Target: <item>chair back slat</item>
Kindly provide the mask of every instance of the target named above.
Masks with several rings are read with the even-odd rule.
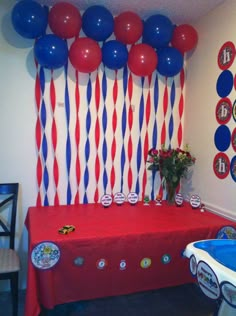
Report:
[[[0,226],[2,227],[3,231],[0,232],[0,236],[7,237],[9,237],[9,244],[11,249],[14,249],[15,243],[15,230],[16,222],[17,206],[18,196],[19,184],[17,183],[0,183],[0,194],[12,194],[13,196],[12,200],[8,202],[10,207],[10,217],[9,228],[0,218]]]

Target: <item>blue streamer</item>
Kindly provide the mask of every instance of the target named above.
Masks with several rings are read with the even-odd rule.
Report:
[[[171,105],[171,114],[169,122],[168,130],[170,143],[171,145],[171,140],[173,136],[174,124],[173,114],[173,110],[175,98],[175,84],[174,79],[171,87],[170,99]]]
[[[47,140],[45,132],[46,125],[47,119],[46,107],[44,99],[45,83],[45,75],[44,68],[40,66],[39,76],[41,93],[42,97],[41,109],[40,114],[41,122],[43,129],[42,149],[42,156],[44,161],[43,178],[43,183],[45,191],[44,201],[43,204],[44,206],[48,206],[49,204],[47,193],[49,185],[49,177],[47,167],[46,165],[48,153],[48,149]]]
[[[137,173],[136,188],[135,190],[138,195],[140,191],[139,177],[139,174],[141,166],[142,156],[142,149],[141,132],[143,124],[144,114],[144,98],[143,93],[144,81],[144,77],[142,77],[141,80],[141,84],[142,92],[140,100],[139,111],[139,138],[137,150]]]
[[[155,118],[153,127],[152,138],[152,146],[153,148],[157,148],[158,136],[158,132],[157,119],[156,114],[157,116],[158,107],[159,93],[158,74],[156,74],[156,76],[154,86],[154,102]],[[155,198],[155,184],[156,172],[152,172],[152,182],[151,199],[154,200]]]
[[[84,176],[84,187],[87,188],[89,181],[89,175],[88,166],[86,166]],[[86,190],[85,191],[83,201],[84,204],[87,204],[88,202],[88,200]]]
[[[128,76],[128,69],[126,64],[125,67],[123,69],[123,87],[124,101],[123,106],[121,124],[122,122],[122,139],[123,137],[121,152],[121,192],[123,192],[124,178],[124,167],[126,158],[125,151],[124,140],[126,128],[127,117],[126,108],[126,104],[125,99],[127,90]]]
[[[85,145],[85,154],[86,166],[84,176],[84,186],[85,190],[84,194],[83,203],[86,204],[88,203],[87,190],[89,182],[89,175],[88,162],[90,155],[90,145],[89,134],[91,126],[91,118],[90,105],[92,94],[92,89],[91,78],[89,74],[89,79],[87,85],[87,105],[88,105],[86,117],[86,125],[87,139]]]
[[[104,166],[103,177],[103,182],[104,192],[106,193],[108,182],[108,177],[106,168],[107,156],[107,144],[106,139],[107,121],[107,115],[106,104],[107,86],[107,80],[105,71],[104,70],[102,81],[102,92],[104,103],[103,111],[102,116],[102,125],[104,137],[102,148],[102,154]]]
[[[67,190],[67,204],[71,204],[72,195],[71,190],[70,181],[70,177],[71,157],[71,145],[69,129],[70,121],[70,103],[69,98],[68,83],[67,79],[68,71],[68,63],[67,63],[64,68],[65,74],[65,108],[66,114],[67,128],[67,132],[66,151],[66,157],[67,173],[68,177]]]

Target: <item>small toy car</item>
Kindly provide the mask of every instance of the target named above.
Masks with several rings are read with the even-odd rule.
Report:
[[[71,232],[75,231],[75,226],[71,225],[66,225],[64,226],[57,231],[61,234],[67,234]]]

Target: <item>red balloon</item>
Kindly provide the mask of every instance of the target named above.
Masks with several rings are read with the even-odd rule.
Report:
[[[101,62],[102,58],[102,54],[101,49],[97,42],[94,40],[86,37],[84,38],[77,38],[72,44],[69,51],[69,58],[71,63],[75,69],[79,71],[84,73],[88,73],[92,72],[98,68]]]
[[[125,44],[132,44],[138,41],[142,35],[143,29],[143,23],[140,17],[136,14],[132,12],[128,11],[126,11],[117,16],[114,20],[114,33],[116,37],[116,39]]]
[[[60,3],[55,4],[52,8],[49,13],[48,22],[51,29],[53,33],[60,37],[64,39],[72,38],[73,37],[78,36],[79,33],[82,25],[82,19],[79,11],[76,7],[69,3],[64,2],[60,2]]]
[[[128,65],[130,69],[135,75],[140,76],[146,76],[151,75],[156,68],[157,67],[158,59],[157,55],[154,49],[150,45],[146,44],[137,44],[133,46],[132,47],[129,53],[128,61]]]
[[[184,53],[191,50],[196,47],[198,40],[198,35],[196,30],[190,25],[186,24],[181,24],[183,25],[176,26],[174,30],[173,35],[171,42],[172,46],[176,48],[183,53]]]

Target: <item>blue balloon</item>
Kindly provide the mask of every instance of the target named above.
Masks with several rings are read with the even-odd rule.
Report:
[[[17,3],[14,7],[11,14],[12,22],[15,31],[23,37],[32,39],[37,38],[45,34],[47,26],[48,20],[48,13],[46,9],[42,7],[38,2],[24,0]]]
[[[97,41],[104,41],[113,33],[114,27],[114,19],[112,15],[109,10],[102,6],[96,5],[88,8],[84,13],[82,17],[82,28],[87,37],[89,37]]]
[[[183,61],[183,56],[176,48],[170,47],[165,47],[157,50],[158,59],[157,70],[161,75],[168,77],[172,77],[176,75],[180,72],[183,67],[184,59]]]
[[[159,14],[155,14],[157,15],[150,16],[144,23],[143,36],[143,42],[150,45],[155,48],[164,47],[168,45],[172,38],[174,27],[172,23],[169,18]]]
[[[59,68],[63,66],[67,63],[68,59],[68,49],[66,41],[57,36],[52,34],[47,34],[49,35],[45,35],[37,40],[34,46],[34,54],[37,61],[41,66],[50,69],[55,69]]]
[[[105,43],[102,48],[102,60],[105,66],[106,66],[111,69],[116,70],[121,68],[125,66],[128,60],[128,51],[126,45],[116,40],[112,40]]]

